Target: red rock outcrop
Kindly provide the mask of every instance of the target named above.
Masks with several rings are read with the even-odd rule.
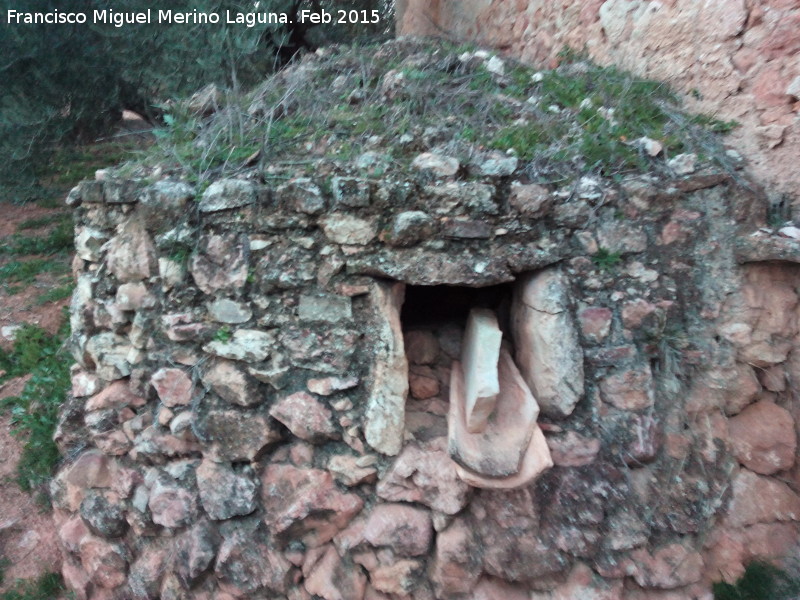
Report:
[[[751,161],[752,172],[772,189],[776,198],[785,193],[795,204],[800,194],[794,167],[800,160],[800,128],[797,121],[800,108],[800,66],[795,59],[800,47],[800,5],[784,0],[725,0],[703,3],[687,0],[660,2],[652,0],[594,0],[580,3],[568,2],[501,0],[398,0],[397,32],[401,34],[442,36],[492,47],[540,67],[552,68],[564,47],[587,51],[592,58],[604,64],[615,64],[645,76],[673,83],[698,110],[742,124],[729,137],[730,144]]]

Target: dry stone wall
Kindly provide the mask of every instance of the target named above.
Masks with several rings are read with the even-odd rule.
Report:
[[[703,2],[692,0],[593,0],[589,2],[557,2],[543,0],[398,0],[398,32],[403,34],[444,36],[499,48],[527,62],[549,69],[557,60],[558,53],[566,46],[578,50],[585,49],[600,63],[617,65],[650,78],[671,82],[686,94],[687,101],[701,112],[740,122],[742,126],[731,134],[730,142],[751,159],[753,172],[767,183],[776,202],[784,198],[795,205],[800,199],[800,191],[795,166],[800,160],[800,59],[800,4],[794,0],[723,0]]]
[[[767,203],[720,172],[703,170],[672,180],[630,176],[617,182],[587,176],[559,187],[538,186],[516,177],[514,159],[496,176],[467,176],[457,158],[431,153],[419,156],[406,180],[371,180],[322,162],[315,175],[267,185],[261,178],[221,179],[200,192],[180,179],[120,180],[105,172],[73,189],[67,200],[76,212],[76,290],[72,303],[73,388],[55,436],[66,458],[51,488],[63,553],[65,580],[79,599],[272,598],[342,600],[417,599],[709,598],[710,581],[735,578],[751,558],[779,559],[798,543],[800,472],[796,463],[798,327],[800,241],[788,237],[800,232],[761,230]],[[473,445],[475,432],[461,428],[463,364],[483,391],[472,429],[494,428],[492,445]],[[468,314],[477,307],[488,321],[464,338]],[[539,406],[524,419],[498,410],[512,405],[528,411],[531,392]],[[488,373],[500,360],[497,387]]]

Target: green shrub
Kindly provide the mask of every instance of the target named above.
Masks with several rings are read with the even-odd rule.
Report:
[[[49,24],[4,26],[0,41],[0,157],[0,194],[19,202],[38,198],[40,181],[51,174],[49,167],[53,154],[75,140],[91,140],[117,122],[125,107],[156,118],[162,113],[155,107],[169,98],[185,96],[210,83],[235,89],[252,84],[293,56],[305,43],[311,45],[333,39],[383,35],[392,29],[393,2],[389,0],[351,0],[347,9],[379,10],[383,17],[379,23],[344,26],[312,26],[298,23],[291,10],[316,7],[331,10],[343,7],[337,0],[313,2],[290,0],[261,0],[257,3],[244,0],[181,0],[167,6],[175,12],[217,13],[221,18],[218,24],[196,23],[176,24],[154,23],[120,27],[111,24]],[[9,9],[25,12],[83,12],[91,16],[94,11],[112,10],[118,14],[158,8],[143,0],[0,0],[0,11],[4,16]],[[256,23],[250,26],[226,23],[225,11],[290,13],[290,25]]]
[[[0,408],[10,411],[14,433],[23,439],[23,450],[17,469],[17,482],[24,491],[32,492],[48,481],[59,458],[58,449],[52,438],[57,424],[58,412],[71,382],[69,370],[73,360],[64,347],[68,326],[65,319],[65,324],[55,336],[34,325],[25,325],[18,331],[12,351],[0,351],[0,366],[5,372],[0,381],[27,374],[31,375],[19,396],[6,398],[0,402]]]
[[[5,572],[7,568],[12,565],[7,558],[3,557],[0,560],[0,586],[4,585],[5,577]]]
[[[794,600],[800,593],[800,578],[793,576],[769,563],[756,561],[748,565],[743,575],[733,584],[722,582],[714,583],[712,589],[715,600]]]
[[[25,260],[15,260],[7,263],[0,267],[0,282],[10,294],[18,293],[21,289],[20,285],[27,285],[34,281],[37,275],[47,272],[56,273],[64,273],[68,271],[68,266],[63,261],[59,261],[52,259],[29,259]],[[18,285],[8,285],[10,284],[20,284]]]
[[[73,247],[73,226],[71,218],[63,215],[61,220],[45,235],[23,235],[16,232],[0,249],[0,254],[15,256],[20,256],[38,254],[50,255],[55,254],[65,254],[71,251]]]
[[[71,277],[67,276],[60,285],[52,287],[38,296],[35,301],[36,305],[41,306],[53,302],[64,300],[70,298],[75,288],[74,280]]]
[[[17,580],[14,584],[12,588],[0,595],[0,600],[53,600],[58,597],[65,589],[61,576],[55,573],[47,573],[36,579],[30,580]]]

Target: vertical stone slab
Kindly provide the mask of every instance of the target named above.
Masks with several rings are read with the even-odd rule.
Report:
[[[516,350],[516,363],[537,400],[544,415],[560,418],[570,415],[584,392],[583,352],[580,347],[576,324],[569,308],[569,287],[567,278],[561,270],[554,267],[521,278],[515,286],[512,310],[512,328]]]
[[[370,301],[374,312],[375,326],[370,336],[374,354],[373,373],[365,419],[365,435],[367,443],[376,450],[387,455],[397,455],[402,448],[405,417],[405,404],[408,393],[408,367],[405,351],[400,319],[400,312],[404,298],[405,286],[401,283],[390,284],[379,282],[372,287]]]
[[[461,354],[464,377],[466,426],[470,433],[482,432],[486,427],[489,416],[495,408],[499,391],[498,367],[502,334],[499,328],[495,313],[488,309],[471,309],[468,319]]]

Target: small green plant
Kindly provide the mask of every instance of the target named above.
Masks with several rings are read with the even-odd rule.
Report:
[[[722,582],[714,583],[712,589],[715,600],[794,600],[800,592],[800,578],[793,576],[779,568],[765,562],[756,561],[748,565],[743,575],[733,584]]]
[[[178,103],[170,108],[171,112],[163,116],[164,126],[153,131],[156,138],[156,146],[168,152],[181,166],[187,173],[187,178],[197,184],[206,183],[217,170],[228,168],[240,168],[243,162],[260,148],[256,139],[245,139],[241,133],[242,108],[238,106],[231,106],[219,112],[216,118],[222,122],[212,139],[200,139],[204,124],[202,120]]]
[[[69,214],[65,213],[59,213],[23,220],[18,226],[19,230],[39,229],[54,224],[59,224],[70,219]]]
[[[59,261],[52,259],[30,259],[28,260],[13,260],[0,267],[0,282],[10,294],[15,294],[22,290],[24,285],[32,283],[40,273],[53,273],[62,274],[68,272],[68,267],[63,261]]]
[[[36,302],[35,300],[36,305],[41,306],[52,302],[56,302],[70,298],[75,288],[74,281],[69,277],[59,285],[51,288],[37,297]]]
[[[740,123],[734,120],[722,120],[706,115],[697,115],[692,118],[692,122],[712,132],[724,134],[729,133],[738,127],[739,127]]]
[[[93,179],[97,169],[104,168],[130,158],[141,147],[135,136],[110,139],[96,144],[86,145],[68,145],[56,151],[52,163],[46,166],[48,172],[45,176],[49,184],[61,189],[73,186],[79,181],[86,179]],[[55,207],[61,208],[63,205],[60,198]]]
[[[606,272],[610,271],[620,263],[621,259],[621,253],[617,252],[612,252],[605,248],[600,248],[596,254],[591,258],[596,267]]]
[[[226,325],[216,331],[214,338],[215,341],[223,342],[227,342],[231,340],[233,334],[231,328]]]
[[[16,331],[13,347],[10,351],[0,350],[0,368],[5,372],[0,381],[5,381],[11,378],[31,373],[37,366],[53,357],[56,353],[61,344],[61,340],[56,336],[52,336],[38,325],[25,324]]]
[[[473,75],[470,81],[470,89],[480,92],[487,92],[496,91],[498,87],[494,77],[489,71],[482,67],[481,66]]]
[[[185,265],[191,253],[191,248],[184,244],[175,243],[172,247],[169,255],[169,259],[181,265]]]
[[[778,229],[782,228],[786,224],[787,220],[784,216],[778,213],[772,212],[768,212],[767,223],[768,227],[774,229]]]
[[[51,335],[36,325],[25,325],[17,333],[13,347],[10,351],[0,350],[0,368],[5,372],[0,381],[27,374],[31,375],[19,396],[6,398],[0,402],[0,409],[10,411],[14,434],[24,439],[23,449],[17,468],[16,481],[24,491],[32,492],[48,481],[59,458],[59,451],[52,438],[56,427],[59,408],[63,401],[70,384],[69,368],[72,361],[63,347],[63,341],[67,338],[68,324],[67,319],[56,335]]]
[[[402,71],[406,79],[414,81],[424,80],[429,78],[434,75],[430,72],[417,68],[406,68],[402,70]]]
[[[505,151],[513,149],[522,160],[531,160],[536,156],[537,152],[541,151],[554,141],[553,136],[558,135],[557,131],[547,129],[537,122],[518,125],[511,125],[498,130],[491,139],[486,142],[488,146],[495,149]]]
[[[581,49],[574,48],[568,45],[564,45],[557,55],[557,57],[559,64],[565,64],[582,62],[590,59],[589,49],[585,46]]]
[[[779,229],[784,226],[787,222],[791,221],[791,203],[788,198],[784,196],[780,196],[770,202],[767,208],[767,222],[768,226],[774,229]]]
[[[173,143],[178,144],[190,142],[194,141],[200,124],[196,118],[185,112],[176,113],[167,113],[163,115],[164,127],[154,129],[153,133],[157,140],[168,140]]]
[[[14,584],[12,588],[0,595],[0,600],[52,600],[60,596],[65,590],[61,576],[56,573],[48,573],[41,575],[38,579],[24,580],[17,580]]]
[[[0,253],[11,256],[18,256],[38,254],[44,255],[65,254],[73,248],[73,227],[71,219],[62,217],[47,235],[26,235],[14,234],[3,247]],[[31,221],[22,223],[27,224],[32,228]]]
[[[332,177],[326,177],[319,182],[319,186],[321,191],[325,196],[330,198],[333,194]]]
[[[54,225],[45,235],[23,235],[15,232],[0,249],[0,254],[13,258],[0,267],[0,284],[11,294],[17,293],[26,285],[31,284],[40,273],[64,273],[68,272],[67,257],[69,252],[73,247],[73,233],[72,222],[68,215],[63,213],[22,222],[21,229],[31,229]],[[26,258],[31,255],[42,255],[32,258]]]
[[[522,65],[512,64],[508,68],[506,74],[506,78],[508,82],[503,92],[515,98],[523,99],[528,97],[532,84],[531,73],[531,69]]]
[[[61,220],[46,236],[36,235],[26,236],[18,234],[14,234],[6,245],[2,248],[2,253],[11,256],[19,256],[37,254],[49,255],[69,252],[73,246],[73,228],[71,220]]]

